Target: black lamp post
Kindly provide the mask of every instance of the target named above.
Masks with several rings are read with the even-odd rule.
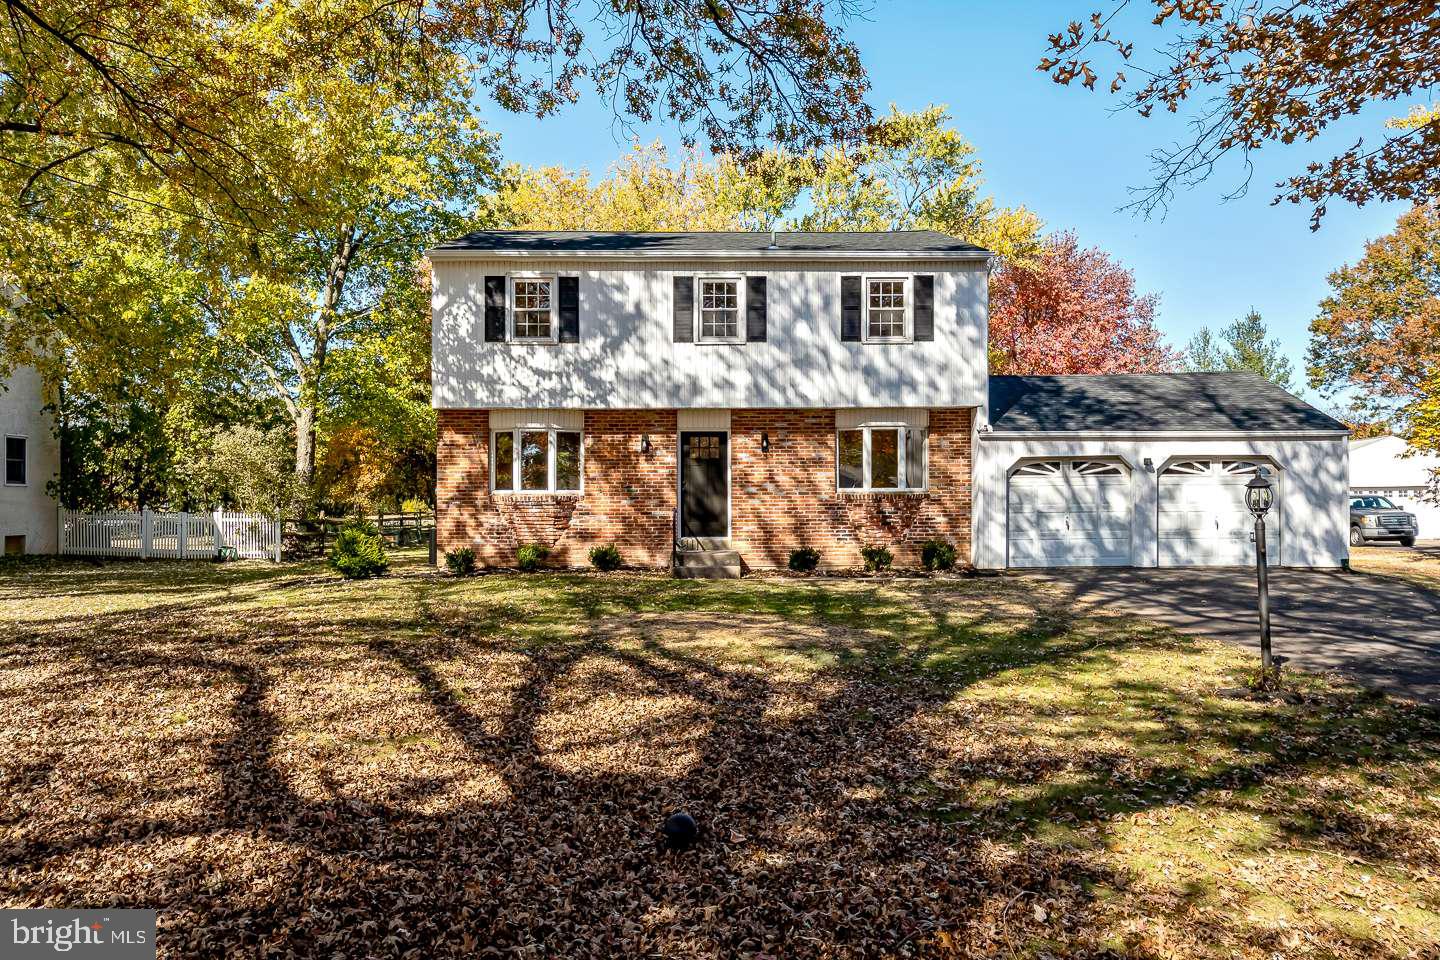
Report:
[[[1271,637],[1270,624],[1265,516],[1273,504],[1274,488],[1260,467],[1246,485],[1245,498],[1247,507],[1255,518],[1255,534],[1261,644],[1262,673],[1263,683],[1269,683],[1272,675]]]

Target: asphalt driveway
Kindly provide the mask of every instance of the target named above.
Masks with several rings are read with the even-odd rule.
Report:
[[[1275,655],[1287,658],[1287,664],[1318,671],[1339,671],[1362,682],[1410,698],[1440,704],[1440,593],[1390,577],[1339,571],[1276,570],[1271,573],[1272,644]],[[1028,573],[1071,586],[1077,603],[1120,608],[1170,625],[1180,630],[1243,644],[1259,651],[1254,568],[1131,569],[1127,568],[1089,568]]]

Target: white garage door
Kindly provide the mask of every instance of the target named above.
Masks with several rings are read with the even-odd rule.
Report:
[[[1280,562],[1281,501],[1278,472],[1274,468],[1253,460],[1217,459],[1180,460],[1165,466],[1159,479],[1158,558],[1160,566],[1211,565],[1249,565],[1255,562],[1255,549],[1251,539],[1255,523],[1244,502],[1245,485],[1263,465],[1276,487],[1274,503],[1266,518],[1268,562],[1273,565]]]
[[[1007,512],[1008,566],[1017,567],[1130,565],[1132,501],[1129,471],[1120,463],[1095,460],[1048,460],[1020,466],[1010,475]]]

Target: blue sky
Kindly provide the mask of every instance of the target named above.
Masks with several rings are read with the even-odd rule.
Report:
[[[1181,346],[1203,324],[1219,328],[1255,306],[1302,375],[1308,324],[1328,288],[1324,278],[1333,269],[1360,256],[1365,241],[1390,231],[1403,206],[1377,203],[1359,209],[1334,201],[1319,233],[1309,231],[1309,207],[1270,204],[1273,182],[1333,153],[1324,147],[1379,135],[1384,117],[1405,110],[1375,111],[1346,122],[1319,146],[1266,148],[1253,156],[1256,171],[1247,197],[1222,201],[1244,174],[1238,162],[1218,170],[1209,182],[1177,196],[1164,219],[1146,220],[1118,209],[1130,200],[1128,188],[1148,182],[1149,151],[1185,133],[1174,117],[1147,119],[1111,112],[1115,101],[1105,94],[1058,86],[1035,68],[1048,34],[1085,15],[1099,1],[1007,3],[930,0],[877,0],[864,19],[852,21],[846,31],[859,45],[873,85],[871,100],[880,109],[892,101],[904,109],[947,103],[956,128],[978,147],[988,190],[1002,206],[1024,204],[1039,214],[1049,229],[1074,229],[1084,245],[1099,245],[1134,271],[1139,289],[1161,295],[1158,323],[1171,344]],[[541,120],[508,114],[492,106],[485,111],[490,128],[501,134],[506,159],[532,165],[557,163],[602,172],[629,144],[601,103],[592,95],[559,115]],[[1144,2],[1124,27],[1140,48],[1157,46],[1162,35],[1145,21],[1153,6]],[[679,145],[678,131],[660,124],[632,131],[639,139]]]

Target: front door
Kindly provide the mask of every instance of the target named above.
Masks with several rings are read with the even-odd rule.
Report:
[[[683,432],[681,436],[681,535],[688,537],[728,537],[728,435],[724,432]]]

